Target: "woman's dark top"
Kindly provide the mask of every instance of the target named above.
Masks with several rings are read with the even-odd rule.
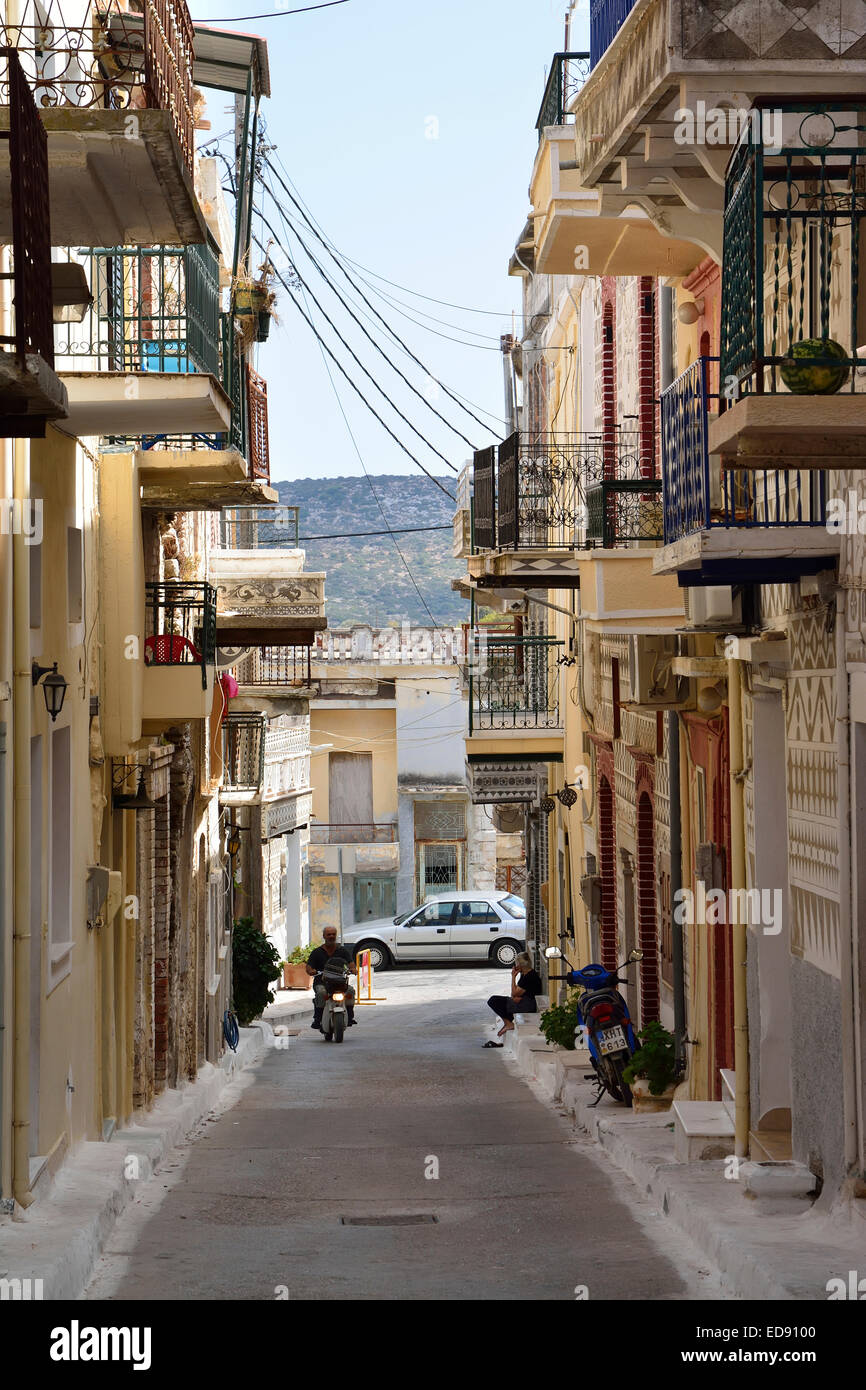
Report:
[[[517,987],[524,991],[524,995],[530,997],[534,1001],[536,996],[543,992],[542,982],[537,972],[533,969],[519,976],[516,982]]]

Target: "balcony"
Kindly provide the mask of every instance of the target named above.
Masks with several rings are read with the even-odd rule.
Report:
[[[642,214],[661,237],[676,243],[677,274],[684,274],[707,255],[721,262],[725,169],[751,105],[761,98],[773,105],[774,95],[806,90],[817,102],[860,90],[862,72],[859,26],[850,24],[843,7],[825,13],[821,6],[801,13],[770,0],[721,9],[710,0],[640,0],[593,0],[591,11],[591,71],[572,104],[573,145],[564,162],[574,165],[575,186],[598,195],[597,213],[607,224],[607,245],[616,274],[661,273],[646,267],[638,241],[617,224]],[[571,242],[589,244],[589,273],[603,275],[605,243],[594,245],[587,235],[572,235]],[[691,266],[683,263],[682,242],[695,247]],[[546,212],[532,192],[536,213]]]
[[[25,0],[0,28],[0,45],[15,49],[47,133],[48,201],[55,245],[97,246],[112,242],[142,244],[185,244],[204,240],[205,226],[194,191],[193,26],[184,0],[143,0],[139,11],[129,10],[118,0]],[[6,59],[0,68],[0,130],[9,128],[12,80]],[[0,195],[0,241],[11,240],[12,204],[4,187]]]
[[[35,103],[14,49],[5,52],[10,97],[8,128],[0,133],[8,148],[13,213],[12,242],[13,270],[0,276],[12,282],[10,331],[0,337],[0,437],[43,437],[47,420],[66,417],[67,393],[54,371],[51,270],[51,237],[46,204],[48,183],[47,140]]]
[[[349,629],[332,629],[317,635],[313,655],[317,678],[339,678],[340,673],[328,669],[337,664],[351,664],[354,673],[362,674],[358,668],[375,667],[379,672],[385,668],[412,665],[458,665],[465,660],[463,627],[447,628],[418,627],[407,623],[401,628],[377,628],[364,624],[355,624]]]
[[[661,540],[660,483],[653,454],[636,431],[612,430],[608,432],[541,434],[531,438],[515,433],[498,447],[477,452],[475,459],[473,555],[469,558],[469,572],[479,587],[528,586],[565,589],[581,587],[581,556],[600,549],[611,550],[646,548]]]
[[[304,553],[292,543],[297,539],[297,510],[266,508],[235,508],[224,515],[221,548],[211,553],[210,568],[217,587],[217,629],[220,646],[265,647],[311,645],[315,632],[327,627],[324,611],[324,574],[310,574],[303,571]]]
[[[216,592],[208,583],[166,581],[146,583],[142,723],[144,735],[159,733],[174,724],[208,717],[212,711],[216,636]]]
[[[282,646],[256,647],[239,650],[234,670],[239,689],[232,708],[245,711],[263,711],[274,717],[284,714],[304,714],[308,709],[308,701],[316,693],[311,671],[311,646]]]
[[[310,840],[308,850],[308,861],[311,871],[351,873],[396,872],[400,863],[400,850],[397,825],[393,823],[327,823],[313,821],[310,825]]]
[[[231,709],[222,722],[222,784],[219,795],[221,803],[228,805],[250,804],[260,798],[264,782],[267,717],[260,713],[237,712]]]
[[[827,530],[827,474],[804,468],[759,469],[729,468],[719,456],[710,452],[713,427],[711,412],[710,375],[711,359],[701,357],[662,394],[662,430],[664,545],[653,558],[655,574],[676,574],[680,585],[726,586],[753,583],[788,582],[833,566],[839,551],[839,536]]]
[[[559,701],[561,642],[548,636],[519,636],[507,634],[488,634],[480,628],[474,635],[469,666],[469,734],[466,751],[470,761],[508,754],[511,758],[530,757],[537,760],[561,756],[563,724]]]
[[[710,427],[709,446],[731,468],[837,469],[866,467],[866,309],[860,259],[866,213],[866,150],[862,144],[866,126],[856,110],[841,104],[785,103],[776,110],[780,148],[768,150],[750,125],[733,158],[727,177],[722,296],[721,373],[733,400]]]

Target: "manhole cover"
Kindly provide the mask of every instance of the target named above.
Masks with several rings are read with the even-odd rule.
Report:
[[[404,1214],[401,1215],[367,1216],[355,1217],[341,1217],[341,1224],[355,1226],[401,1226],[437,1223],[439,1218],[431,1214]]]

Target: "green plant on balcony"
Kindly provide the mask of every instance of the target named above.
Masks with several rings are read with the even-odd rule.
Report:
[[[254,277],[243,271],[239,272],[233,287],[233,301],[234,311],[245,346],[254,341],[262,342],[267,339],[276,301],[276,294],[272,287],[276,272],[268,257],[258,268],[258,275]]]

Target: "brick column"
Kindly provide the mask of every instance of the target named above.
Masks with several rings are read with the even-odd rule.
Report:
[[[640,979],[640,1013],[642,1025],[659,1018],[659,1005],[658,930],[657,920],[654,792],[653,771],[648,763],[642,762],[636,770],[637,827],[638,938],[639,946],[644,955],[639,967]]]

